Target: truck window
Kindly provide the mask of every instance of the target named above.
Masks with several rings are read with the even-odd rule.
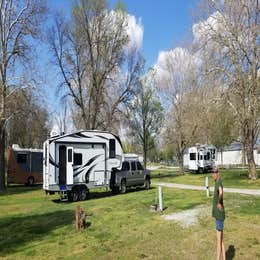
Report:
[[[143,170],[143,168],[142,164],[138,161],[137,162],[137,169],[139,170]]]
[[[109,139],[109,158],[115,158],[116,156],[116,150],[115,139]]]
[[[190,160],[196,160],[196,153],[190,153]]]
[[[126,162],[123,162],[122,166],[122,170],[125,171],[131,170],[130,169],[130,167],[129,162],[125,161]]]
[[[133,161],[131,163],[131,169],[132,171],[136,171],[136,163],[137,162]]]
[[[81,165],[82,165],[82,153],[74,153],[74,163],[73,161],[74,166]]]
[[[27,154],[17,154],[17,163],[20,164],[26,164],[27,162]]]

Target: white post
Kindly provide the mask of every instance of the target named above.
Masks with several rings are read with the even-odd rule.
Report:
[[[209,184],[208,177],[206,177],[205,182],[206,190],[206,194],[208,198],[209,196]]]
[[[158,190],[159,200],[159,206],[160,212],[163,212],[163,200],[162,195],[163,197],[162,190],[162,186],[158,186]]]

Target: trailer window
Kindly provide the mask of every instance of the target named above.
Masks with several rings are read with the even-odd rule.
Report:
[[[68,149],[68,162],[72,162],[72,149]]]
[[[196,160],[196,153],[190,153],[190,160]]]
[[[130,170],[130,167],[129,162],[125,162],[127,161],[123,162],[122,167],[122,171],[126,171]]]
[[[73,161],[74,166],[78,165],[82,165],[82,154],[80,153],[74,153],[74,163]]]
[[[115,139],[109,139],[109,158],[115,158],[116,156],[116,150]]]
[[[131,169],[132,171],[136,171],[136,163],[137,162],[133,161],[131,163]]]
[[[143,170],[143,167],[139,161],[137,161],[137,169],[139,170]]]
[[[20,164],[26,164],[27,162],[27,154],[17,154],[17,163]]]

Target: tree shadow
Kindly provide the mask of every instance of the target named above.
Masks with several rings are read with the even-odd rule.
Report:
[[[42,184],[35,184],[32,186],[27,186],[20,184],[22,185],[8,185],[7,188],[6,192],[0,193],[0,196],[12,195],[24,193],[33,191],[42,189]]]
[[[18,252],[20,248],[25,246],[29,242],[36,240],[42,240],[42,236],[46,235],[50,233],[54,230],[62,226],[66,226],[72,224],[75,215],[74,211],[70,210],[59,210],[61,211],[50,212],[50,213],[21,216],[10,217],[8,215],[4,218],[0,218],[0,231],[1,229],[0,238],[0,257],[6,256],[10,253]]]
[[[232,260],[235,256],[235,249],[234,245],[229,245],[229,246],[226,252],[226,259],[228,260]]]
[[[177,177],[181,176],[177,173],[164,173],[160,174],[162,173],[159,173],[151,175],[151,179],[161,179],[171,177],[175,178],[173,177]]]

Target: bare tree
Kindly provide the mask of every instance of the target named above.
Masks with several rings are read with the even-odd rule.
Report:
[[[52,28],[49,34],[49,40],[54,57],[63,77],[64,81],[61,85],[66,86],[69,94],[73,99],[77,107],[73,109],[80,113],[74,119],[77,125],[87,129],[113,129],[113,123],[119,110],[120,104],[127,102],[132,94],[136,79],[136,73],[139,67],[139,61],[137,51],[133,52],[129,59],[127,59],[125,49],[129,39],[126,32],[127,20],[127,14],[122,11],[109,11],[104,0],[100,1],[90,0],[83,0],[79,1],[75,1],[70,24],[60,17],[56,18],[56,26]],[[121,69],[123,62],[127,60],[130,62],[125,66],[129,69],[124,81],[118,81],[122,72]]]
[[[253,179],[257,179],[256,168],[253,153],[253,148],[259,132],[260,98],[259,69],[260,61],[259,57],[260,51],[260,11],[259,0],[219,1],[213,1],[209,0],[202,6],[201,13],[208,16],[208,19],[198,23],[194,28],[195,36],[200,47],[204,58],[211,60],[210,73],[217,73],[221,80],[220,89],[227,100],[235,115],[240,126],[240,132],[242,144],[246,149],[249,178]]]
[[[40,26],[43,16],[46,10],[44,1],[40,0],[33,0],[35,1],[26,0],[16,1],[2,0],[0,2],[0,191],[5,190],[5,161],[4,156],[6,140],[6,125],[8,121],[8,103],[12,95],[18,87],[12,75],[15,75],[18,64],[19,65],[18,61],[23,62],[28,62],[29,57],[31,57],[30,53],[31,49],[32,39],[39,35],[41,31]]]
[[[181,48],[177,48],[162,54],[156,66],[158,76],[159,84],[166,109],[168,112],[166,116],[165,125],[163,131],[163,135],[166,143],[171,144],[174,148],[179,164],[179,170],[180,174],[183,174],[183,156],[185,148],[190,144],[195,141],[196,133],[200,123],[199,117],[202,109],[201,95],[199,91],[198,70],[198,60],[187,49]]]

